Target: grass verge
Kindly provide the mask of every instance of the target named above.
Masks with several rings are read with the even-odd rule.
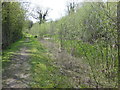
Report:
[[[33,82],[30,83],[31,87],[34,88],[65,88],[63,87],[68,88],[73,86],[71,85],[68,77],[66,77],[60,73],[59,68],[53,64],[53,61],[55,60],[51,60],[49,56],[51,54],[49,53],[48,53],[47,49],[43,46],[41,44],[37,39],[33,38],[32,37],[30,42],[29,45],[31,48],[31,53],[32,51],[30,63],[31,65],[31,71],[32,75],[31,75],[33,79]]]
[[[29,41],[27,42],[25,42],[26,38],[24,38],[20,40],[8,47],[9,48],[3,51],[2,64],[3,68],[7,67],[11,64],[11,60],[10,60],[15,53],[23,46],[27,46],[29,49],[30,58],[29,63],[31,66],[31,80],[30,84],[31,88],[69,88],[73,87],[71,83],[69,78],[65,76],[61,73],[60,72],[59,66],[58,68],[57,66],[53,64],[54,60],[53,61],[50,57],[51,54],[47,52],[49,51],[43,46],[42,45],[37,39],[32,37],[33,36],[29,36]]]
[[[18,51],[23,44],[23,43],[25,39],[26,38],[22,38],[22,39],[14,43],[7,47],[7,49],[3,50],[2,55],[2,67],[3,69],[8,66],[9,66],[11,61],[10,60],[12,56],[17,52],[15,51]]]

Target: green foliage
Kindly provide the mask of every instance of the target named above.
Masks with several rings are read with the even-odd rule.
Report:
[[[29,34],[25,34],[26,36],[29,40],[29,42],[27,43],[25,42],[26,38],[21,39],[21,40],[14,43],[9,46],[8,49],[7,49],[3,51],[2,60],[2,64],[3,70],[8,67],[11,63],[11,59],[13,55],[15,55],[18,50],[23,46],[28,47],[29,49],[30,54],[28,55],[30,55],[30,59],[29,63],[31,66],[31,78],[30,76],[31,80],[30,85],[32,88],[63,88],[63,87],[67,88],[72,87],[72,82],[69,81],[69,78],[61,74],[59,70],[59,67],[53,64],[53,60],[50,59],[50,53],[48,53],[47,49],[43,46],[42,45],[40,42],[31,35]]]
[[[118,61],[117,34],[117,28],[116,24],[117,18],[117,3],[106,2],[106,3],[101,2],[97,3],[97,2],[82,3],[80,7],[75,13],[73,10],[73,12],[57,21],[53,22],[49,22],[38,24],[40,23],[35,23],[31,29],[30,21],[25,21],[25,11],[18,2],[3,2],[2,5],[2,24],[3,30],[2,34],[3,48],[5,48],[12,43],[19,39],[22,38],[23,34],[22,31],[25,26],[30,28],[28,32],[33,35],[36,36],[36,35],[42,38],[46,37],[50,37],[51,38],[58,43],[61,49],[65,49],[67,51],[73,56],[81,58],[85,59],[83,60],[88,63],[91,69],[90,77],[96,82],[96,87],[117,87],[117,81],[118,83],[117,74]],[[49,58],[49,54],[50,55],[47,51],[36,39],[31,36],[30,41],[30,43],[25,43],[23,44],[31,48],[30,50],[32,54],[31,55],[31,59],[30,63],[32,64],[31,73],[32,73],[33,81],[30,85],[35,88],[45,88],[72,87],[70,82],[68,81],[68,77],[66,77],[60,74],[58,70],[59,70],[57,66],[56,66],[50,63],[54,61]],[[9,61],[10,63],[10,57],[15,53],[12,51],[16,51],[19,46],[18,44],[22,44],[22,40],[13,44],[12,44],[12,48],[10,45],[6,51],[3,51],[3,67],[8,65]],[[29,33],[28,35],[27,33],[26,37],[30,37]],[[25,24],[23,23],[26,22]]]
[[[36,35],[42,38],[47,36],[51,37],[52,36],[54,31],[54,27],[52,26],[52,22],[48,22],[50,23],[41,24],[37,23],[34,24],[30,31],[30,34],[35,35]]]
[[[61,88],[66,87],[64,88],[71,87],[72,87],[71,83],[69,82],[69,78],[62,75],[59,71],[58,67],[52,64],[53,62],[54,61],[50,59],[49,55],[50,55],[45,48],[45,47],[42,46],[41,43],[34,38],[31,37],[29,43],[23,44],[26,46],[31,48],[29,49],[31,53],[31,58],[29,63],[32,65],[31,68],[31,74],[32,82],[30,82],[31,87],[34,88]]]
[[[31,29],[33,25],[33,21],[29,20],[26,20],[26,28],[30,30]]]
[[[16,2],[3,2],[2,5],[2,47],[3,49],[10,45],[12,43],[21,38],[22,38],[22,32],[25,22],[24,24],[25,18],[25,12],[20,3]]]
[[[9,46],[8,46],[6,50],[3,50],[2,55],[2,67],[3,69],[8,66],[10,65],[10,61],[12,57],[16,52],[16,50],[17,52],[23,43],[25,38],[22,39],[14,43]]]
[[[105,2],[107,3],[99,2],[100,3],[94,2],[89,3],[85,2],[87,3],[82,3],[81,7],[75,12],[68,15],[57,21],[50,23],[46,23],[38,27],[40,28],[42,28],[38,30],[40,36],[45,34],[49,34],[59,45],[60,43],[60,48],[63,49],[67,50],[71,55],[82,58],[90,65],[92,73],[90,76],[91,78],[95,79],[96,83],[96,87],[100,86],[103,87],[116,87],[117,85],[118,80],[117,77],[118,57],[117,38],[117,28],[116,24],[117,14],[117,3],[115,2]],[[44,27],[45,25],[45,29]]]

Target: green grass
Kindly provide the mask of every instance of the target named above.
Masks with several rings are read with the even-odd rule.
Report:
[[[32,51],[30,63],[32,66],[31,65],[31,70],[33,81],[34,82],[30,83],[31,87],[34,88],[63,88],[65,87],[68,88],[73,86],[68,82],[70,82],[68,77],[66,77],[60,73],[60,72],[57,66],[53,65],[53,61],[55,60],[51,60],[49,56],[50,56],[50,53],[47,52],[47,48],[46,50],[45,47],[43,47],[39,41],[36,40],[38,39],[31,38],[31,40],[28,46],[31,47],[31,53]]]
[[[11,60],[10,60],[15,53],[23,46],[27,46],[29,48],[30,60],[29,62],[31,66],[31,76],[32,82],[30,82],[30,86],[33,88],[70,88],[74,87],[74,83],[73,85],[71,81],[70,82],[70,77],[67,77],[60,73],[59,67],[53,64],[54,60],[51,59],[51,55],[45,47],[35,38],[33,38],[33,36],[27,34],[26,37],[22,39],[18,41],[17,42],[10,45],[7,49],[3,51],[2,60],[2,66],[3,68],[7,67],[11,64]],[[87,49],[86,51],[89,52],[91,49],[92,53],[96,51],[93,51],[95,47],[89,45],[89,49],[85,46],[88,46],[88,44],[79,44],[82,45],[82,48]],[[83,50],[80,48],[77,47],[80,47],[79,45],[75,47],[79,48],[78,49],[78,50],[82,55]],[[24,42],[27,36],[29,38],[29,42]],[[68,45],[66,46],[70,47],[69,44],[70,42],[68,42],[64,45]],[[105,81],[101,78],[97,78],[97,80],[101,79],[100,81]],[[95,72],[93,73],[98,75],[98,73],[98,72],[93,71]],[[92,54],[86,56],[92,57],[91,56],[91,55]],[[90,61],[92,62],[93,59],[91,58]],[[104,74],[100,74],[100,72],[99,72],[100,75],[102,76]],[[92,64],[93,66],[93,63]]]
[[[51,54],[47,52],[49,51],[43,46],[42,45],[37,39],[33,38],[33,36],[29,35],[25,36],[28,37],[29,37],[29,42],[25,42],[26,37],[18,41],[10,46],[5,50],[3,52],[2,60],[2,64],[3,68],[7,67],[11,64],[11,60],[10,60],[13,55],[23,46],[27,46],[29,49],[30,60],[29,62],[31,66],[31,76],[32,82],[30,82],[30,86],[33,88],[65,88],[63,87],[68,88],[73,87],[69,80],[69,78],[61,74],[58,67],[55,65],[53,63],[54,60],[51,60],[50,57]]]
[[[71,48],[74,47],[75,47],[74,56],[80,58],[82,57],[84,60],[83,62],[86,63],[88,63],[92,69],[93,71],[90,75],[92,78],[94,74],[94,76],[99,83],[100,84],[106,87],[107,86],[117,87],[116,86],[118,80],[117,77],[118,60],[117,59],[117,51],[116,49],[112,49],[112,52],[109,46],[108,49],[108,67],[107,65],[106,54],[107,50],[105,46],[104,48],[101,44],[96,43],[98,44],[94,43],[96,44],[91,44],[80,41],[79,42],[74,40],[67,40],[63,42],[63,44],[64,48],[69,52],[67,53],[71,53]],[[112,61],[111,55],[115,56],[113,58],[113,59]],[[60,42],[59,40],[56,42]],[[102,55],[101,53],[102,51]],[[113,65],[115,66],[112,66]]]
[[[23,43],[25,38],[22,39],[14,43],[7,47],[7,49],[3,50],[2,55],[2,67],[3,69],[9,65],[10,64],[10,60],[12,56],[17,52],[15,51],[18,51],[20,47],[21,47]]]

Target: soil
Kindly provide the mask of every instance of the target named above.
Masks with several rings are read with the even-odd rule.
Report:
[[[90,72],[91,72],[89,64],[86,64],[85,61],[84,63],[82,58],[78,58],[70,54],[65,50],[60,50],[60,45],[57,44],[50,39],[39,39],[42,44],[50,51],[48,52],[52,54],[51,58],[55,60],[54,64],[59,67],[61,73],[66,76],[69,77],[70,77],[71,81],[71,83],[75,86],[74,88],[90,86],[88,87],[94,87],[96,86],[95,81],[90,78]]]
[[[27,52],[28,48],[25,46],[21,46],[20,50],[15,53],[11,58],[11,62],[9,66],[5,68],[3,73],[2,74],[2,78],[3,88],[29,88],[30,76],[30,72],[29,57],[29,52]],[[28,37],[25,41],[25,42],[29,42],[29,41]]]
[[[59,70],[61,74],[67,76],[65,77],[69,77],[71,82],[74,86],[74,88],[78,88],[87,86],[91,87],[95,87],[95,81],[91,79],[89,73],[90,75],[90,66],[88,64],[84,63],[82,58],[79,58],[75,57],[67,52],[66,50],[60,50],[60,49],[59,45],[54,42],[50,39],[39,39],[40,43],[41,43],[48,49],[48,53],[50,53],[50,59],[51,57],[54,61],[53,64],[59,67]],[[20,50],[15,53],[11,59],[11,64],[7,67],[5,68],[2,77],[3,81],[3,88],[30,88],[29,84],[31,81],[30,74],[31,74],[30,70],[31,66],[29,63],[30,59],[30,52],[28,52],[29,48],[25,46],[21,46]],[[25,41],[25,42],[29,42],[29,41],[28,37]]]

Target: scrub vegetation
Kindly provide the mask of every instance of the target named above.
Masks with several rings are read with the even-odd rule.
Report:
[[[34,23],[26,17],[27,10],[25,8],[23,3],[13,2],[15,3],[9,2],[2,2],[2,17],[3,15],[2,24],[2,47],[3,51],[2,55],[3,79],[3,88],[7,87],[11,88],[11,87],[15,88],[19,87],[26,88],[24,87],[39,88],[117,88],[119,84],[119,56],[120,42],[119,38],[120,34],[119,20],[120,12],[119,10],[120,6],[120,2],[85,2],[81,3],[69,2],[67,6],[66,6],[68,10],[66,15],[58,20],[54,21],[47,21],[46,17],[49,13],[49,9],[44,10],[44,11],[40,8],[35,8],[38,16],[35,16],[32,12],[32,17],[38,20],[38,22]],[[15,67],[19,64],[22,66],[20,67]],[[20,69],[19,73],[16,71]],[[12,78],[11,82],[8,80]],[[11,76],[6,75],[9,73]],[[18,78],[21,81],[17,81]],[[24,71],[23,67],[26,68]],[[23,77],[20,76],[22,73]]]

